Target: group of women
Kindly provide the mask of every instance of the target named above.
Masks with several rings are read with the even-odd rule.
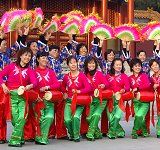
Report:
[[[56,115],[56,119],[60,119],[56,123],[60,130],[63,128],[63,134],[56,130],[58,139],[67,139],[67,132],[65,128],[67,128],[69,135],[69,141],[80,142],[80,127],[87,132],[85,137],[89,141],[95,141],[95,139],[101,139],[102,137],[101,131],[98,125],[102,114],[105,111],[103,115],[107,114],[109,125],[108,136],[110,139],[121,138],[125,137],[125,132],[119,123],[122,113],[125,109],[124,102],[116,99],[115,96],[116,92],[120,92],[121,95],[131,90],[134,96],[132,108],[135,118],[133,129],[131,135],[133,139],[137,139],[140,131],[142,137],[147,137],[149,133],[149,129],[147,126],[147,116],[150,106],[150,102],[144,102],[137,100],[137,92],[142,91],[149,91],[159,93],[159,77],[160,79],[159,62],[154,55],[149,64],[144,62],[146,58],[146,53],[142,50],[137,53],[137,58],[131,59],[129,51],[130,42],[122,41],[123,47],[121,58],[114,58],[114,51],[110,49],[106,50],[104,60],[102,56],[101,49],[103,42],[101,40],[98,47],[98,39],[95,37],[92,43],[92,49],[88,55],[87,45],[83,43],[78,44],[75,40],[74,36],[69,35],[69,42],[65,48],[60,52],[58,46],[52,45],[49,48],[49,52],[47,52],[48,48],[46,45],[50,35],[47,34],[45,37],[41,37],[39,42],[33,40],[33,41],[28,42],[28,47],[25,47],[25,40],[20,42],[22,46],[18,52],[16,63],[7,64],[0,72],[0,81],[1,89],[4,93],[4,97],[0,104],[3,115],[5,118],[11,110],[11,122],[14,127],[13,132],[7,146],[20,147],[25,143],[24,135],[32,137],[31,139],[34,139],[36,144],[45,145],[48,143],[48,137],[50,137],[54,116],[55,104],[59,112]],[[35,102],[29,102],[29,113],[28,110],[28,100],[21,97],[17,92],[17,91],[20,86],[24,86],[24,92],[33,89],[40,94],[39,95]],[[45,92],[50,90],[57,90],[62,91],[64,100],[60,103],[54,103],[45,99]],[[127,60],[133,73],[129,78],[125,73],[123,63],[126,59]],[[81,101],[84,101],[86,95],[93,100],[87,105],[81,105],[77,103],[79,94],[82,96]],[[61,63],[67,58],[67,64],[70,70],[63,78]],[[2,131],[2,127],[5,123],[0,123],[0,143],[2,144],[7,142],[6,137]],[[108,90],[109,89],[113,92],[113,96],[108,99],[102,97],[102,91]],[[80,126],[80,117],[82,113],[82,118],[86,119],[87,125],[85,130],[82,122]],[[160,138],[160,122],[158,119],[157,128],[157,138]],[[155,74],[149,79],[147,72],[151,69]],[[33,131],[27,129],[26,123],[30,128],[33,124]],[[101,72],[97,70],[98,62],[101,68]],[[4,76],[8,78],[6,84],[4,81]],[[159,113],[159,103],[158,104],[157,110]],[[36,119],[31,121],[34,115]],[[97,91],[100,96],[96,96]],[[101,124],[104,123],[102,119]],[[32,124],[31,126],[27,124]]]

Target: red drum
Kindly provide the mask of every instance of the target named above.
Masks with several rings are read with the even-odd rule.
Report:
[[[122,95],[123,102],[124,101],[128,101],[132,99],[133,99],[133,93],[130,91],[127,92]],[[121,96],[120,92],[116,92],[115,96],[116,100],[119,100]]]
[[[63,100],[63,93],[57,90],[49,90],[51,91],[46,91],[45,95],[45,99],[52,102],[58,102]]]
[[[28,100],[34,102],[36,101],[39,96],[39,95],[36,91],[32,90],[27,91],[28,93]],[[26,99],[26,91],[24,89],[26,88],[24,86],[20,86],[18,89],[17,94],[18,92],[18,96],[19,94],[22,98]]]
[[[102,90],[102,99],[109,99],[113,97],[113,91],[109,89],[105,89],[107,90]],[[95,97],[99,97],[99,90],[97,89],[95,89],[94,94]]]
[[[90,105],[92,102],[92,97],[88,95],[77,95],[77,100],[76,104],[79,105]]]
[[[155,100],[155,94],[153,92],[145,91],[140,91],[138,92],[137,93],[137,100],[144,102],[151,102]]]

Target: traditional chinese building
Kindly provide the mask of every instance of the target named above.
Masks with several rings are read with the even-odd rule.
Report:
[[[127,22],[133,23],[134,19],[134,0],[1,0],[0,7],[0,18],[1,18],[3,14],[11,8],[23,9],[27,9],[28,10],[33,9],[37,7],[41,7],[43,11],[45,19],[51,19],[52,16],[56,13],[60,16],[65,13],[67,13],[75,9],[81,11],[86,15],[93,12],[98,13],[104,21],[105,22],[110,24],[113,26],[117,26],[124,23],[129,23]],[[60,46],[62,48],[65,46],[68,41],[68,37],[66,34],[59,32],[55,32],[57,33],[52,34],[48,44],[56,44]],[[104,41],[103,50],[104,52],[107,48],[111,48],[116,51],[119,51],[121,48],[120,40],[116,39],[112,40]],[[87,44],[90,46],[89,49],[91,48],[90,44],[89,44],[92,40],[92,34],[88,34],[81,36],[77,36],[76,39],[78,42],[82,42]],[[17,33],[15,32],[11,32],[13,33],[8,33],[6,34],[6,38],[8,43],[8,47],[12,45],[15,41],[17,37]],[[37,30],[32,30],[29,34],[27,40],[28,41],[32,39],[38,40],[39,39],[39,35],[37,34]],[[132,50],[132,55],[135,55],[135,50]],[[132,42],[132,49],[134,49],[134,45]]]
[[[150,10],[149,8],[146,10],[134,10],[134,23],[138,24],[138,25],[142,28],[148,24],[148,22],[153,21],[155,21],[160,22],[160,15],[157,11],[153,11],[152,7]],[[154,41],[152,40],[148,40],[150,41],[145,41],[141,43],[139,42],[135,42],[135,48],[136,52],[137,52],[142,49],[146,51],[147,53],[147,57],[151,57],[153,53],[153,49]]]

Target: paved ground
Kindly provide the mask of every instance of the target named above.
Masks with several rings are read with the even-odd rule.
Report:
[[[35,145],[35,143],[30,143],[26,142],[26,144],[20,149],[27,150],[53,150],[73,150],[71,149],[78,150],[102,150],[102,149],[109,150],[135,150],[133,149],[140,150],[158,150],[160,146],[160,139],[157,139],[156,136],[156,130],[151,124],[151,133],[149,137],[147,138],[132,139],[130,135],[132,130],[133,125],[133,121],[129,121],[129,123],[128,123],[125,121],[121,121],[120,123],[126,132],[126,136],[122,139],[117,139],[113,140],[109,139],[106,137],[102,139],[98,140],[97,140],[94,142],[86,141],[85,139],[81,139],[81,142],[77,143],[76,143],[72,141],[56,140],[58,139],[49,140],[50,143],[48,145],[44,145],[38,146],[40,145]],[[13,150],[18,148],[7,147],[9,146],[6,144],[1,144],[0,146],[0,150]],[[8,141],[12,132],[13,128],[10,122],[8,122],[8,131],[7,137]],[[155,124],[157,122],[156,120]]]

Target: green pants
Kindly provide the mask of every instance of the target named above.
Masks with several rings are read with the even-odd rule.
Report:
[[[134,110],[135,116],[134,124],[131,136],[138,137],[138,135],[137,134],[139,129],[141,128],[142,130],[142,134],[147,137],[149,133],[149,132],[146,125],[145,120],[145,118],[150,106],[150,103],[146,102],[138,101],[136,97],[133,101]]]
[[[156,128],[156,135],[160,135],[160,113],[159,111],[159,116]]]
[[[44,99],[45,108],[41,109],[40,108],[41,116],[39,120],[40,132],[41,136],[40,137],[37,133],[35,140],[35,141],[45,144],[49,143],[48,138],[49,129],[53,121],[54,117],[54,103],[46,100]],[[35,113],[36,117],[37,119],[37,113]],[[35,107],[35,104],[34,105]]]
[[[107,106],[107,114],[110,125],[109,126],[108,137],[111,138],[121,137],[125,136],[125,132],[119,123],[120,119],[121,119],[122,111],[119,107],[119,101],[115,99],[115,95],[113,98],[113,109],[111,113],[109,111],[109,106]]]
[[[92,102],[90,105],[90,113],[89,117],[86,118],[87,121],[89,126],[87,136],[89,138],[102,138],[101,132],[98,126],[99,120],[100,122],[101,115],[106,106],[107,102],[107,100],[103,100],[102,103],[103,108],[102,110],[100,99],[98,98],[94,98],[93,97]]]
[[[24,133],[23,128],[25,124],[27,116],[26,117],[24,120],[25,106],[26,100],[17,94],[17,90],[12,90],[10,91],[11,101],[11,115],[12,119],[11,122],[14,127],[11,137],[8,144],[11,145],[21,145],[21,143],[24,143]]]
[[[70,136],[69,138],[71,139],[75,139],[73,140],[79,139],[80,125],[80,115],[82,114],[84,107],[84,106],[77,105],[76,108],[75,114],[72,118],[72,112],[70,108],[71,106],[72,99],[70,98],[68,98],[65,103],[64,118],[64,123],[67,129],[68,129],[68,134],[69,132]]]

